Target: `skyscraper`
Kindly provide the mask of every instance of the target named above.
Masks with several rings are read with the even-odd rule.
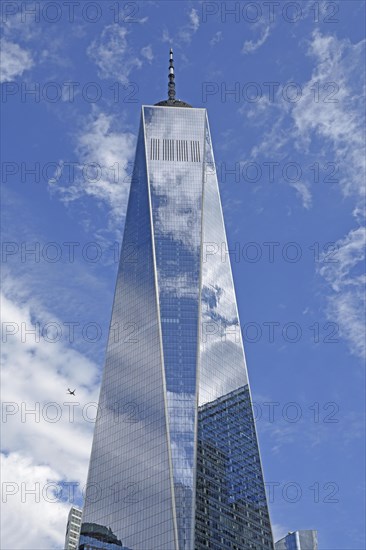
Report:
[[[277,542],[276,541],[275,548],[277,550],[318,550],[318,545],[317,530],[299,530],[301,531],[290,532],[283,538]]]
[[[105,365],[90,463],[79,549],[93,548],[90,533],[108,528],[121,546],[132,550],[255,549],[273,549],[273,543],[251,404],[245,360],[229,257],[222,252],[227,246],[211,140],[206,110],[192,107],[176,98],[172,50],[170,56],[168,99],[153,106],[143,106],[114,300]]]
[[[79,546],[79,540],[81,524],[82,511],[78,507],[73,506],[70,510],[68,517],[66,532],[65,541],[65,550],[77,550]]]

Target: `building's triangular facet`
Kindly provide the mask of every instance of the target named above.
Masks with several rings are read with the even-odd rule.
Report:
[[[250,395],[246,366],[230,262],[209,128],[207,120],[206,125],[202,232],[201,276],[200,349],[198,361],[198,405],[197,469],[195,539],[194,550],[203,550],[204,548],[258,550],[273,548],[273,543]]]
[[[79,550],[104,547],[110,550],[131,550],[272,549],[273,545],[252,409],[235,296],[208,123],[205,109],[195,109],[176,99],[171,86],[169,100],[158,105],[143,107],[114,301],[107,353],[91,457]]]
[[[132,180],[121,256],[117,279],[105,366],[99,401],[99,414],[96,422],[84,506],[80,544],[92,544],[93,538],[85,534],[85,525],[94,524],[97,532],[102,527],[108,527],[126,549],[145,548],[171,550],[176,547],[176,536],[168,430],[165,381],[162,363],[161,334],[159,316],[156,297],[157,293],[151,225],[151,213],[147,181],[144,128],[141,124],[138,140],[135,164]]]

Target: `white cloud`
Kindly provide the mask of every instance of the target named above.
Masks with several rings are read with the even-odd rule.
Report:
[[[177,37],[173,39],[174,44],[181,43],[186,44],[190,43],[194,34],[198,31],[200,24],[198,13],[196,9],[192,8],[188,15],[189,19],[189,23],[185,24],[179,29]],[[163,41],[172,41],[169,35],[167,30],[165,33],[165,39],[163,36]]]
[[[192,30],[195,32],[198,30],[200,24],[197,10],[194,8],[193,7],[189,15]]]
[[[364,182],[361,174],[365,174],[363,105],[364,86],[360,77],[364,56],[365,40],[353,45],[348,39],[339,40],[335,37],[330,35],[323,35],[316,29],[309,45],[309,55],[315,58],[317,64],[310,79],[302,88],[302,96],[299,102],[295,103],[291,113],[295,128],[294,137],[304,144],[308,144],[312,138],[321,137],[332,146],[336,160],[342,168],[343,177],[340,181],[342,191],[346,196],[351,195],[362,196],[364,191]]]
[[[2,38],[1,43],[1,67],[0,82],[5,82],[14,80],[17,76],[21,76],[24,71],[31,69],[34,63],[30,52],[22,48],[17,44]]]
[[[222,41],[223,40],[223,36],[222,31],[217,31],[211,39],[209,43],[210,43],[211,46],[213,46]]]
[[[257,41],[249,40],[245,41],[241,52],[245,54],[252,53],[262,46],[265,42],[269,36],[270,32],[270,28],[267,24],[267,26],[261,29],[261,34]]]
[[[363,273],[366,245],[366,230],[362,227],[350,231],[343,239],[338,240],[335,244],[336,253],[331,255],[323,254],[322,260],[324,264],[319,270],[333,291],[328,298],[328,311],[329,319],[338,324],[340,329],[340,335],[350,343],[350,350],[354,355],[364,358],[366,349],[364,322],[365,298],[364,290],[366,281]],[[362,270],[361,274],[356,273]]]
[[[3,329],[15,327],[17,333],[4,335],[6,340],[2,345],[2,388],[3,412],[12,413],[3,417],[2,446],[6,451],[2,457],[4,464],[3,481],[16,482],[17,493],[3,506],[2,547],[6,550],[48,549],[62,544],[67,514],[71,502],[63,502],[59,493],[53,494],[52,489],[42,496],[42,490],[49,481],[58,484],[63,481],[78,483],[80,488],[85,485],[94,423],[90,421],[97,408],[88,404],[97,402],[97,384],[99,380],[99,370],[97,366],[63,340],[50,342],[41,330],[39,339],[33,334],[24,331],[34,329],[38,322],[42,330],[49,321],[57,322],[56,318],[38,302],[29,296],[27,289],[17,287],[5,280],[2,301]],[[39,483],[40,503],[35,503],[34,496],[29,496],[22,502],[25,488],[31,489],[35,483]],[[68,397],[66,391],[67,386],[77,389],[75,398]],[[50,498],[57,502],[50,503]],[[26,485],[21,487],[23,481]]]
[[[100,37],[92,42],[88,48],[87,52],[91,59],[95,62],[99,69],[98,75],[102,78],[112,78],[125,83],[129,81],[129,76],[133,69],[142,67],[142,63],[140,59],[133,54],[133,50],[129,46],[127,40],[128,32],[126,28],[116,24],[111,24],[104,28]]]
[[[239,112],[256,121],[262,116],[268,119],[269,109],[276,120],[270,119],[270,129],[262,138],[260,143],[252,148],[251,153],[252,158],[256,159],[261,155],[268,155],[268,151],[271,151],[271,159],[278,161],[283,161],[287,156],[286,148],[288,148],[289,142],[293,132],[291,128],[286,128],[286,120],[287,110],[282,111],[277,105],[271,104],[268,100],[264,98],[257,103],[255,108],[251,108],[247,110],[243,107],[239,108]],[[312,205],[312,196],[309,184],[306,180],[291,180],[287,179],[287,183],[290,187],[294,188],[304,208],[309,209]],[[276,114],[272,113],[272,109],[276,109]],[[294,136],[291,140],[295,141]]]
[[[52,183],[52,191],[60,193],[62,201],[67,202],[87,196],[91,197],[111,209],[112,216],[110,220],[111,226],[116,223],[120,223],[126,208],[132,170],[132,166],[135,150],[135,135],[129,132],[119,132],[113,129],[114,121],[113,116],[95,110],[90,116],[82,130],[78,133],[76,150],[79,160],[82,173],[73,185],[65,187]]]
[[[248,109],[241,108],[240,112],[253,120],[258,124],[261,120],[267,122],[270,128],[259,145],[252,149],[253,157],[270,150],[274,155],[285,156],[286,149],[291,145],[298,151],[308,151],[314,140],[321,138],[325,146],[331,148],[337,165],[343,167],[339,182],[343,195],[356,197],[355,214],[361,215],[360,199],[363,195],[365,167],[363,128],[363,99],[364,85],[362,81],[362,69],[365,40],[353,45],[348,39],[338,40],[335,36],[323,35],[317,30],[312,33],[312,39],[309,43],[308,55],[314,58],[316,63],[310,79],[301,86],[301,94],[299,101],[291,103],[282,100],[282,89],[279,89],[273,102],[262,100]],[[309,206],[311,197],[309,187],[306,193],[299,189],[305,207]]]
[[[57,495],[52,490],[52,484],[59,485],[61,478],[59,473],[48,466],[35,463],[30,457],[15,452],[8,455],[1,454],[2,486],[4,491],[8,491],[7,495],[3,494],[3,499],[7,498],[7,502],[2,504],[1,525],[1,549],[6,550],[16,550],[34,548],[38,550],[48,550],[57,545],[60,549],[64,542],[64,534],[66,527],[67,515],[70,508],[70,504],[57,501]],[[36,490],[36,495],[26,494],[27,490]],[[12,491],[17,494],[12,495]]]
[[[154,59],[154,55],[153,54],[151,45],[150,45],[143,47],[141,50],[141,55],[145,58],[150,62]]]
[[[25,17],[20,8],[12,15],[4,15],[1,26],[5,37],[11,40],[30,42],[35,39],[39,39],[43,34],[40,26],[35,17]]]
[[[295,182],[291,182],[291,186],[296,190],[299,197],[301,198],[302,204],[304,208],[309,209],[311,207],[312,203],[312,197],[311,193],[307,184],[301,181],[297,181]]]
[[[163,31],[162,38],[162,42],[166,43],[171,43],[173,42],[173,38],[170,35],[167,29],[164,29]]]
[[[364,195],[364,184],[365,170],[363,106],[364,84],[360,75],[364,56],[365,40],[353,44],[347,39],[338,40],[335,36],[323,35],[316,29],[309,47],[309,55],[314,56],[318,63],[309,81],[304,88],[304,101],[297,103],[292,113],[299,138],[306,142],[314,135],[319,136],[332,146],[337,164],[341,167],[339,183],[343,195],[355,198],[354,214],[356,219],[360,219]],[[336,263],[328,263],[319,270],[333,291],[328,298],[328,319],[339,324],[341,336],[348,341],[352,353],[361,357],[365,356],[364,326],[363,322],[364,306],[364,279],[356,270],[363,265],[365,254],[365,231],[360,227],[350,230],[345,237],[338,240],[335,244],[337,248]],[[319,100],[315,101],[310,92],[314,89],[319,89]]]
[[[339,167],[339,187],[344,196],[355,201],[351,211],[359,225],[364,218],[364,184],[366,171],[364,149],[364,96],[363,65],[366,39],[354,44],[348,39],[339,39],[335,36],[315,30],[309,42],[308,55],[315,60],[315,65],[309,80],[302,85],[299,101],[292,103],[281,101],[280,89],[274,102],[260,102],[255,110],[250,110],[250,116],[257,124],[259,119],[264,120],[270,127],[259,145],[252,149],[253,158],[268,151],[272,151],[272,158],[285,158],[291,146],[297,151],[309,151],[316,149],[318,157],[323,155],[322,149],[327,150],[333,157],[335,165]],[[364,232],[357,225],[335,243],[338,248],[336,258],[338,263],[325,265],[319,271],[329,286],[327,315],[330,321],[338,323],[342,337],[349,343],[352,353],[362,357],[365,351],[363,321],[363,279],[354,272],[363,260]],[[291,184],[301,196],[304,207],[309,207],[312,199],[308,181]]]

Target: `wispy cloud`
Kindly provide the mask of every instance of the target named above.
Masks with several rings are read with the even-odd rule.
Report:
[[[3,38],[0,43],[1,51],[0,83],[14,80],[16,77],[20,76],[27,70],[31,69],[34,64],[30,51],[22,48],[17,44]]]
[[[268,25],[266,26],[261,28],[260,34],[259,38],[255,41],[251,40],[247,40],[245,41],[242,49],[242,53],[246,54],[254,52],[264,44],[268,38],[270,34],[270,26]]]
[[[342,167],[339,182],[342,194],[355,200],[353,214],[359,223],[362,218],[362,209],[364,205],[365,172],[363,104],[364,86],[362,70],[366,40],[353,44],[347,39],[340,40],[331,35],[323,35],[315,29],[309,46],[309,54],[317,60],[317,66],[304,90],[304,100],[295,105],[292,113],[298,139],[307,144],[313,135],[319,136],[331,146],[338,165]],[[343,338],[348,342],[352,353],[361,357],[365,357],[364,324],[364,279],[360,272],[364,264],[365,252],[365,231],[361,226],[349,231],[347,235],[334,243],[337,248],[336,263],[328,263],[318,271],[330,285],[331,293],[328,297],[328,316],[332,321],[336,320],[339,324]],[[310,93],[314,88],[326,92],[327,102],[323,97],[317,102]]]
[[[270,102],[264,98],[249,109],[241,107],[239,111],[258,125],[262,123],[270,128],[264,133],[261,142],[250,151],[254,158],[270,150],[275,157],[285,157],[290,149],[309,152],[314,141],[321,138],[325,147],[331,148],[338,166],[342,166],[339,182],[342,193],[355,198],[354,214],[360,217],[362,210],[362,200],[364,184],[365,165],[363,127],[363,104],[364,86],[361,68],[363,64],[365,41],[353,44],[347,39],[339,39],[332,35],[323,35],[316,29],[309,40],[307,54],[315,60],[315,65],[309,80],[301,85],[301,95],[298,102],[285,102],[281,96],[282,90],[278,90],[274,101]],[[290,184],[299,191],[304,208],[310,208],[312,199],[309,184],[305,180],[302,185]]]
[[[35,39],[38,39],[42,37],[42,31],[39,24],[37,24],[35,17],[24,17],[24,14],[20,8],[14,14],[4,14],[3,20],[1,22],[1,28],[5,37],[11,40],[19,42],[30,42]]]
[[[353,44],[347,39],[339,39],[331,35],[323,35],[316,29],[309,44],[308,54],[315,59],[317,63],[310,79],[303,87],[301,100],[295,103],[291,113],[295,129],[294,135],[300,143],[307,145],[313,137],[321,137],[332,147],[337,161],[344,169],[344,175],[340,181],[342,192],[347,196],[351,195],[362,197],[364,190],[364,184],[362,176],[365,172],[364,137],[363,106],[364,86],[361,68],[363,64],[366,40]]]
[[[173,39],[169,33],[170,32],[166,29],[164,29],[162,35],[162,39],[161,37],[162,42],[167,43],[172,43],[173,41]]]
[[[129,45],[127,40],[128,30],[124,27],[117,24],[111,24],[104,28],[100,37],[94,40],[87,49],[88,56],[95,62],[99,69],[98,75],[102,78],[112,78],[124,83],[128,82],[130,73],[135,69],[142,67],[142,61],[135,55],[133,50]]]
[[[151,45],[150,45],[143,47],[141,50],[141,55],[145,58],[150,62],[154,59],[154,57]]]
[[[191,23],[191,27],[193,31],[193,32],[197,32],[198,29],[200,24],[198,13],[196,9],[194,8],[193,7],[191,11],[189,14],[190,21]]]
[[[346,236],[335,243],[336,253],[334,261],[323,264],[319,271],[331,288],[331,293],[327,299],[329,318],[338,323],[341,334],[349,343],[351,353],[362,358],[366,358],[366,349],[364,319],[365,305],[365,287],[366,279],[363,271],[365,259],[366,241],[366,231],[364,227],[360,227],[349,232]]]
[[[188,13],[188,22],[180,27],[179,28],[174,36],[167,30],[169,29],[164,29],[161,41],[176,45],[182,45],[189,44],[191,41],[193,36],[198,30],[200,26],[200,21],[197,9],[193,8]]]
[[[209,42],[211,46],[213,46],[217,44],[223,40],[223,35],[222,31],[217,31],[213,36]]]
[[[50,183],[51,192],[58,193],[62,201],[66,203],[87,197],[95,199],[98,204],[105,205],[111,213],[109,220],[109,229],[113,229],[116,223],[120,223],[126,208],[135,147],[135,135],[128,131],[119,131],[116,126],[116,122],[113,116],[100,111],[95,110],[89,117],[83,127],[76,136],[76,153],[80,164],[79,175],[71,185],[64,186],[60,183]],[[94,172],[86,176],[85,167],[95,167]]]

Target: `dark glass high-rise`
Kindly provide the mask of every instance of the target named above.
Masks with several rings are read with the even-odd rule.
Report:
[[[100,533],[108,531],[110,548],[135,550],[274,549],[249,389],[247,373],[210,134],[206,109],[194,108],[176,98],[172,50],[170,56],[168,99],[153,106],[143,106],[127,212],[103,377],[88,476],[80,541],[80,550],[100,548]]]

